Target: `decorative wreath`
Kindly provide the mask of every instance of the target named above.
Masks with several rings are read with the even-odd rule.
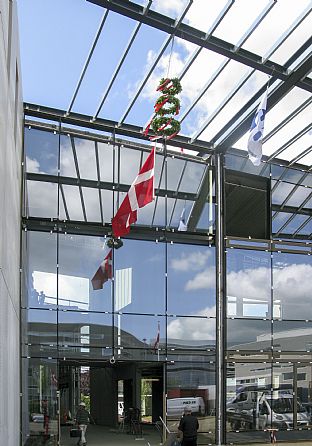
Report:
[[[154,106],[154,111],[155,113],[152,119],[146,128],[144,134],[146,136],[150,128],[155,132],[156,136],[149,137],[152,139],[157,139],[161,137],[166,137],[166,139],[173,138],[180,130],[181,126],[179,121],[174,118],[174,116],[178,115],[180,110],[180,100],[175,95],[179,94],[182,90],[180,82],[178,78],[162,78],[158,87],[157,90],[161,92],[162,94],[157,100]]]
[[[164,117],[164,116],[162,117],[157,117],[153,119],[151,126],[152,130],[157,134],[160,134],[164,136],[171,136],[175,135],[179,132],[181,127],[180,122],[173,118]]]
[[[123,246],[123,244],[122,240],[118,238],[113,237],[109,239],[108,239],[106,243],[107,246],[112,249],[113,248],[118,249]]]
[[[162,116],[166,114],[173,114],[177,115],[179,113],[180,107],[180,100],[177,98],[171,95],[162,95],[156,102],[154,107],[155,113]],[[171,106],[164,108],[168,104],[172,104]]]
[[[158,86],[157,91],[161,91],[166,94],[169,95],[174,95],[178,94],[182,91],[182,87],[180,82],[178,78],[171,78],[173,79],[167,78],[162,78],[160,81],[160,85]]]

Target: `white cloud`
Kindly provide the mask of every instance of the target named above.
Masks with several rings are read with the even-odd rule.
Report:
[[[182,253],[180,257],[171,260],[171,266],[173,270],[178,271],[194,271],[204,268],[207,263],[208,258],[211,254],[208,252],[196,251],[191,253]]]
[[[39,162],[35,159],[29,158],[31,157],[26,156],[26,166],[27,172],[36,173],[43,173],[45,172],[40,172],[40,166]]]
[[[187,318],[178,318],[172,321],[168,325],[168,338],[174,339],[195,340],[215,340],[215,319],[205,319],[193,318],[189,317]],[[211,307],[208,307],[196,314],[196,316],[206,316],[215,317],[215,306]]]
[[[204,289],[215,288],[215,269],[214,267],[210,267],[199,273],[192,279],[187,282],[185,288],[187,291]]]

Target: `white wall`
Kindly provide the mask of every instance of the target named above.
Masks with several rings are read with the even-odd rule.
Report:
[[[8,446],[19,446],[20,392],[19,325],[20,302],[19,295],[20,220],[22,138],[22,111],[21,84],[17,22],[16,0],[0,0],[0,434],[1,444]]]

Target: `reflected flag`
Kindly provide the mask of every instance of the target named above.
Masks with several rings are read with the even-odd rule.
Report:
[[[129,233],[131,224],[137,222],[137,210],[143,207],[154,200],[154,177],[155,155],[155,147],[154,147],[140,170],[138,175],[132,184],[129,190],[112,221],[112,226],[114,237],[120,237]]]
[[[185,218],[185,207],[184,207],[181,214],[180,220],[179,222],[178,231],[187,231],[187,226]]]
[[[100,265],[98,269],[91,280],[93,290],[98,290],[103,288],[104,283],[108,280],[112,278],[112,249],[108,247],[106,243],[105,242],[104,249],[104,256],[105,256],[103,261]]]
[[[155,352],[159,349],[160,339],[160,324],[158,321],[158,326],[156,338],[153,346],[154,352],[157,353]]]
[[[267,89],[262,98],[255,115],[252,122],[251,126],[247,145],[249,157],[250,161],[256,166],[259,166],[261,161],[262,155],[262,143],[264,128],[264,121],[266,112],[267,102]]]

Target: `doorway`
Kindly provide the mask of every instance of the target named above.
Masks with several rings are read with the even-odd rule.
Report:
[[[59,393],[60,415],[60,444],[64,446],[74,446],[74,439],[69,436],[70,427],[75,424],[75,416],[80,402],[84,402],[86,408],[90,414],[91,422],[86,433],[88,445],[107,444],[130,444],[137,439],[147,440],[144,444],[157,445],[161,442],[162,430],[159,417],[164,418],[165,398],[163,372],[163,364],[119,361],[113,364],[109,362],[87,363],[83,361],[66,361],[59,361]]]

